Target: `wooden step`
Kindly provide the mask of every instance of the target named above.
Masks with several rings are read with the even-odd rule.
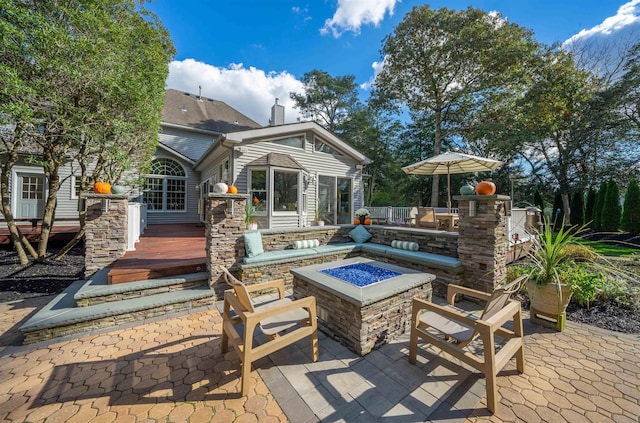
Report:
[[[173,259],[163,258],[161,264],[155,263],[151,267],[148,262],[152,260],[141,259],[135,264],[130,264],[126,267],[112,268],[108,275],[108,284],[119,284],[138,281],[142,280],[166,277],[184,274],[201,272],[206,270],[205,258],[177,259]]]

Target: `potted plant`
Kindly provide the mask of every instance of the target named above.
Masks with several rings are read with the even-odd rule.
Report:
[[[544,324],[549,321],[555,321],[555,328],[561,331],[564,329],[566,321],[566,308],[576,287],[572,280],[563,278],[563,270],[574,264],[574,260],[579,256],[577,249],[568,247],[577,244],[577,235],[585,230],[585,225],[566,230],[563,224],[558,232],[554,234],[548,219],[545,219],[544,230],[533,237],[533,245],[528,255],[530,263],[526,271],[528,275],[526,285],[531,303],[531,320]]]
[[[257,224],[256,222],[252,220],[253,212],[254,214],[255,209],[254,205],[248,202],[245,205],[245,224],[247,229],[250,230],[257,230]]]
[[[314,223],[318,226],[324,226],[324,221],[320,216],[320,207],[318,206],[316,206],[314,219]]]
[[[365,221],[365,220],[370,214],[370,212],[365,208],[361,208],[355,211],[355,215],[359,218],[360,222],[360,224],[364,225]]]

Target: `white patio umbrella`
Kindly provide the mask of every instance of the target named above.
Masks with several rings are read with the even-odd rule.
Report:
[[[456,152],[447,152],[401,168],[406,174],[422,174],[426,175],[447,174],[447,187],[448,191],[447,204],[448,209],[451,210],[451,201],[450,174],[477,172],[494,170],[504,164],[500,161]]]

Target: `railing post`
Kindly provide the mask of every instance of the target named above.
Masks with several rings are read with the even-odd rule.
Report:
[[[217,298],[222,298],[224,290],[228,288],[218,266],[223,265],[232,271],[240,258],[244,256],[245,205],[249,195],[237,194],[209,194],[205,201],[206,213],[205,224],[206,246],[206,263],[209,274],[211,288],[215,290]]]
[[[486,292],[492,292],[495,287],[504,283],[506,275],[507,236],[506,229],[506,207],[510,197],[502,195],[472,195],[470,196],[454,196],[453,199],[458,201],[459,219],[458,257],[465,269],[464,285],[468,287]]]
[[[128,199],[125,195],[102,194],[84,193],[80,196],[85,199],[86,210],[85,233],[85,278],[97,271],[108,266],[125,254],[127,249],[128,229]]]

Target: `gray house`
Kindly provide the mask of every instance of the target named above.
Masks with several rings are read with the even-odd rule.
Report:
[[[250,194],[255,210],[254,217],[262,228],[309,226],[315,217],[316,209],[327,224],[352,223],[354,211],[363,205],[363,169],[370,160],[315,122],[284,124],[284,107],[276,103],[272,108],[270,126],[264,127],[222,102],[170,89],[166,93],[159,144],[152,160],[150,174],[144,175],[145,185],[141,191],[132,191],[131,200],[145,203],[148,207],[147,219],[149,224],[196,223],[203,221],[202,201],[218,182],[235,185],[241,193]],[[14,168],[10,180],[12,209],[15,217],[23,220],[42,217],[47,186],[42,168],[24,161]],[[78,187],[74,174],[79,173],[77,163],[71,162],[61,170],[62,186],[59,193],[56,214],[57,219],[77,219]]]

